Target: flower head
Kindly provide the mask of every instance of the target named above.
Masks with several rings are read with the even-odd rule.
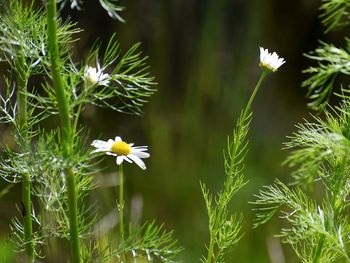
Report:
[[[147,168],[141,158],[146,158],[150,157],[150,154],[146,152],[149,148],[146,146],[140,146],[134,147],[132,143],[127,143],[123,141],[120,136],[116,136],[114,140],[110,139],[107,141],[98,140],[94,140],[91,145],[96,148],[92,153],[100,152],[104,152],[108,155],[116,156],[116,162],[119,166],[124,160],[130,163],[135,162],[141,169],[145,170]]]
[[[101,69],[97,69],[93,67],[88,66],[85,68],[84,77],[85,81],[89,84],[91,85],[98,84],[106,86],[109,82],[108,77],[109,79],[109,75],[107,74],[103,74],[102,70]]]
[[[278,54],[276,52],[270,53],[269,53],[268,49],[263,49],[265,48],[260,47],[260,67],[263,67],[261,68],[266,69],[273,72],[277,71],[278,68],[285,63],[285,60],[283,58],[279,58]]]

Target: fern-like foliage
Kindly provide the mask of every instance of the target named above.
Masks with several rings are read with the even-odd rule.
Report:
[[[246,183],[243,176],[243,170],[244,166],[243,162],[246,154],[248,141],[247,143],[246,139],[251,119],[251,113],[247,114],[243,111],[234,130],[232,138],[228,137],[227,143],[227,147],[224,152],[224,157],[225,171],[227,176],[222,190],[216,194],[212,194],[204,183],[201,183],[201,187],[205,201],[209,219],[210,243],[208,247],[208,256],[201,258],[202,262],[223,262],[225,254],[226,254],[233,249],[241,238],[243,234],[241,230],[243,219],[241,215],[233,214],[229,213],[229,205],[232,198]]]
[[[303,124],[298,125],[298,131],[290,137],[290,141],[285,146],[292,151],[285,162],[295,169],[294,176],[294,189],[277,180],[274,185],[266,187],[258,193],[255,204],[259,206],[257,216],[256,226],[268,221],[277,211],[281,211],[281,218],[287,221],[287,225],[281,231],[279,235],[283,241],[291,245],[300,259],[304,262],[350,262],[349,254],[350,250],[349,244],[350,240],[349,235],[350,227],[348,215],[349,202],[348,198],[350,191],[349,183],[350,161],[350,103],[349,98],[344,98],[342,104],[336,109],[329,108],[325,113],[325,120],[318,117],[313,117],[313,122],[307,121]],[[319,204],[304,190],[313,188],[316,182],[320,182],[319,187],[324,188],[323,201]]]
[[[75,151],[69,160],[63,158],[62,148],[57,144],[58,138],[57,130],[49,133],[43,133],[39,138],[36,150],[36,173],[39,175],[37,179],[38,184],[35,188],[34,194],[37,196],[45,213],[43,213],[43,219],[46,224],[43,231],[47,237],[59,237],[69,239],[69,224],[67,206],[67,191],[63,168],[68,165],[73,168],[77,183],[76,188],[77,190],[79,226],[78,224],[79,235],[82,237],[88,235],[91,227],[96,221],[96,217],[92,208],[93,204],[87,205],[85,202],[87,195],[94,187],[91,174],[95,172],[94,165],[90,163],[91,159],[82,142],[76,139]],[[53,217],[55,221],[51,222]]]
[[[339,184],[343,184],[348,180],[348,176],[350,161],[349,155],[350,137],[350,122],[349,115],[350,109],[349,100],[345,99],[338,110],[331,109],[325,112],[325,121],[318,117],[313,117],[314,122],[306,122],[297,126],[300,129],[294,135],[289,137],[290,141],[285,144],[287,148],[293,150],[285,162],[292,167],[296,167],[294,174],[296,184],[305,185],[305,183],[312,184],[316,179],[321,179],[328,191],[339,191]],[[345,199],[348,194],[347,186],[341,190],[342,195],[340,199]]]
[[[324,115],[312,116],[312,120],[297,125],[297,130],[285,145],[291,152],[285,163],[294,169],[292,186],[288,186],[277,179],[273,185],[262,188],[256,197],[257,213],[257,220],[255,226],[265,223],[278,213],[281,219],[286,221],[278,236],[285,242],[291,245],[301,262],[350,262],[350,234],[349,213],[350,175],[350,98],[348,88],[344,88],[337,92],[333,91],[338,75],[350,75],[350,40],[346,38],[346,48],[339,48],[331,44],[320,42],[320,47],[306,56],[318,64],[303,71],[311,76],[303,82],[303,86],[308,88],[308,97],[311,101],[308,105],[313,109],[322,111]],[[339,29],[349,24],[349,8],[350,2],[346,0],[324,0],[321,6],[323,22],[327,27],[326,31]],[[328,104],[329,98],[333,93],[340,97],[340,105],[332,108]],[[313,198],[314,190],[317,190],[318,198]]]
[[[143,104],[147,103],[148,98],[156,91],[151,87],[155,85],[154,78],[148,71],[148,67],[146,64],[147,57],[142,57],[141,53],[138,49],[140,44],[138,43],[134,45],[125,53],[121,54],[120,46],[114,34],[110,39],[104,52],[101,51],[100,45],[95,45],[87,59],[87,62],[82,64],[79,68],[71,61],[67,61],[63,75],[63,81],[70,104],[71,118],[78,117],[86,104],[91,104],[100,107],[109,108],[120,112],[141,115]],[[28,96],[34,100],[40,109],[48,111],[52,114],[58,114],[58,106],[55,92],[50,82],[47,82],[41,85],[47,96],[28,93]],[[86,72],[89,67],[94,68],[106,76],[104,80],[95,83],[91,83],[86,80]]]
[[[333,45],[325,43],[321,41],[319,47],[305,56],[309,58],[317,64],[303,71],[309,75],[308,79],[303,82],[302,86],[308,88],[308,92],[307,96],[310,100],[309,106],[313,109],[319,111],[325,108],[332,93],[334,85],[336,85],[336,78],[338,74],[349,75],[350,71],[350,66],[349,62],[350,54],[350,41],[347,37],[345,40],[346,43],[345,48],[340,48]],[[321,17],[322,21],[326,27],[326,32],[339,29],[349,25],[350,21],[349,13],[350,7],[350,0],[323,0],[320,8],[322,12]]]
[[[332,30],[337,30],[342,28],[350,24],[350,1],[348,0],[323,0],[323,2],[320,8],[323,13],[321,14],[321,18],[323,23],[326,27],[326,32],[328,32]]]
[[[11,65],[13,69],[16,69],[16,58],[24,56],[25,58],[25,63],[26,69],[22,69],[28,72],[29,70],[36,71],[40,71],[39,66],[43,56],[43,52],[45,48],[45,34],[44,36],[46,21],[45,23],[45,18],[40,10],[35,11],[31,8],[26,7],[21,1],[5,1],[9,5],[5,12],[5,13],[0,16],[0,43],[1,59],[6,61]]]
[[[89,152],[86,148],[85,131],[79,124],[79,117],[87,104],[105,107],[122,112],[141,114],[142,107],[154,92],[152,86],[155,84],[146,64],[147,57],[142,56],[137,43],[123,54],[114,34],[103,51],[98,43],[92,49],[85,62],[79,65],[74,62],[70,47],[74,40],[73,35],[80,31],[73,22],[57,19],[58,58],[56,62],[49,59],[49,47],[47,29],[49,20],[42,8],[35,9],[33,2],[28,4],[18,0],[6,0],[1,2],[0,29],[0,61],[6,63],[10,69],[11,77],[4,77],[6,83],[0,93],[0,123],[7,125],[12,130],[17,144],[13,147],[1,146],[0,176],[10,183],[25,182],[27,186],[23,208],[18,208],[23,218],[19,217],[13,219],[11,225],[11,235],[17,251],[24,251],[33,259],[41,256],[46,257],[47,247],[43,246],[52,238],[73,239],[72,224],[68,208],[71,207],[68,190],[76,195],[77,217],[78,224],[76,228],[79,238],[90,237],[92,226],[96,223],[97,217],[92,205],[86,202],[89,193],[94,187],[92,174],[96,171]],[[141,259],[156,262],[175,262],[175,256],[180,250],[175,245],[171,232],[166,231],[152,223],[131,231],[128,238],[116,247],[113,243],[108,252],[95,256],[92,249],[85,254],[99,263],[107,255],[111,258],[122,254],[135,260]],[[69,128],[69,136],[64,139],[59,129],[48,131],[39,126],[42,120],[61,113],[62,97],[67,114],[62,129]],[[122,10],[115,0],[100,0],[101,6],[107,10],[110,16],[122,20],[118,13]],[[60,93],[53,86],[58,82],[51,76],[49,68],[55,62],[62,67],[59,75],[62,79]],[[28,84],[32,75],[40,75],[41,84],[34,88]],[[70,2],[72,7],[78,8],[81,0],[64,1],[60,4]],[[34,198],[38,214],[30,208],[32,195]],[[90,240],[92,247],[98,247],[97,242]],[[91,75],[91,69],[97,70],[98,74]],[[69,138],[69,155],[67,150],[67,138]],[[73,185],[67,180],[74,177]],[[34,222],[33,232],[29,221]],[[103,82],[98,78],[103,76]],[[31,246],[35,249],[33,254]]]
[[[14,103],[15,99],[15,89],[12,85],[11,81],[7,79],[5,79],[6,86],[5,87],[3,94],[0,93],[0,123],[5,124],[11,125],[14,129],[18,128],[17,122],[16,119],[17,109],[17,105]]]
[[[155,91],[151,88],[154,84],[154,77],[150,76],[146,63],[147,57],[143,57],[139,49],[140,43],[134,44],[129,50],[122,54],[119,43],[116,39],[116,35],[112,35],[105,50],[101,51],[100,45],[96,44],[87,59],[86,65],[95,67],[102,72],[108,73],[108,85],[99,85],[99,89],[94,85],[87,85],[78,99],[84,99],[91,102],[92,104],[104,107],[109,107],[117,111],[128,112],[137,114],[141,114],[141,107],[147,102],[147,98],[151,96]],[[118,99],[116,102],[108,102],[109,99],[114,97]]]
[[[124,7],[119,5],[117,0],[99,0],[99,2],[102,8],[106,10],[108,14],[111,18],[119,20],[121,22],[125,22],[125,20],[121,17],[120,12],[124,10]],[[59,3],[62,9],[66,4],[70,4],[70,8],[75,9],[81,10],[82,8],[83,0],[58,0],[57,3]]]
[[[309,59],[314,60],[317,64],[316,66],[312,66],[302,72],[311,75],[302,84],[302,86],[308,88],[307,96],[310,100],[309,105],[313,110],[322,110],[327,105],[329,98],[332,94],[333,88],[336,78],[339,74],[350,75],[350,40],[346,38],[347,45],[346,49],[338,48],[332,44],[328,44],[320,41],[320,46],[313,52],[306,55]]]
[[[48,49],[46,37],[47,20],[42,9],[37,10],[33,8],[33,3],[29,6],[18,0],[4,0],[8,6],[0,17],[0,60],[7,62],[15,72],[19,72],[17,61],[18,59],[23,57],[24,67],[20,69],[29,75],[43,73],[45,69],[49,66],[48,57]],[[60,45],[60,52],[62,55],[62,59],[65,60],[69,50],[69,46],[74,40],[72,36],[81,30],[74,28],[74,24],[68,21],[63,22],[59,19],[61,26],[57,31]]]
[[[10,229],[10,241],[15,252],[24,252],[28,241],[24,240],[24,228],[22,220],[16,217],[11,220]],[[34,224],[36,230],[33,232],[33,236],[32,241],[34,248],[35,257],[39,258],[43,258],[45,254],[42,251],[43,245],[45,244],[41,220],[36,215],[34,210],[32,210],[31,213],[32,220]],[[20,211],[23,217],[24,210]]]
[[[123,18],[121,17],[119,13],[124,10],[124,7],[118,5],[118,0],[99,0],[100,4],[107,12],[110,17],[118,20],[121,22],[125,22]]]
[[[48,117],[49,115],[46,108],[39,112],[35,112],[39,105],[32,99],[29,99],[28,102],[29,106],[27,108],[27,125],[23,127],[24,126],[19,125],[17,115],[18,117],[18,109],[16,101],[16,84],[11,81],[5,77],[5,83],[4,87],[3,94],[0,93],[0,123],[8,125],[14,133],[15,140],[19,146],[24,139],[21,138],[22,134],[27,134],[29,139],[31,139],[38,135],[38,126],[40,122]]]
[[[164,225],[157,226],[154,221],[150,223],[146,223],[141,226],[129,226],[130,231],[127,239],[117,245],[117,246],[110,241],[108,243],[106,247],[102,247],[98,244],[90,244],[90,248],[86,249],[84,253],[84,262],[95,262],[97,258],[101,262],[110,262],[114,259],[118,259],[118,263],[124,256],[127,262],[155,262],[174,263],[179,262],[176,258],[178,253],[182,251],[182,248],[177,246],[177,242],[174,240],[173,231],[169,231],[165,230]]]
[[[349,254],[349,238],[350,230],[349,219],[346,215],[337,213],[329,203],[328,199],[321,205],[317,205],[316,202],[306,195],[302,189],[298,188],[292,190],[280,181],[276,180],[274,185],[266,187],[258,192],[256,204],[259,205],[257,216],[257,220],[255,226],[265,223],[280,209],[280,217],[288,222],[288,225],[283,228],[278,236],[285,242],[291,245],[302,262],[350,262]]]

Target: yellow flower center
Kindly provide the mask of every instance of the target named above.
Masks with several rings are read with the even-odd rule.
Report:
[[[118,141],[120,142],[114,142],[111,147],[111,151],[119,155],[125,155],[125,156],[130,154],[131,152],[131,147],[126,143],[122,141]]]

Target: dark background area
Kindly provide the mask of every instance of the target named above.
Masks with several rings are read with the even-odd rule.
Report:
[[[276,219],[257,229],[252,230],[254,215],[253,207],[249,202],[254,200],[254,194],[264,185],[270,184],[276,178],[286,182],[290,180],[290,170],[281,164],[289,152],[282,149],[286,136],[295,131],[295,125],[305,117],[309,117],[305,89],[301,88],[301,82],[307,77],[300,72],[311,64],[302,54],[318,47],[318,39],[342,42],[337,34],[324,35],[319,16],[319,0],[280,1],[276,0],[216,0],[150,0],[124,1],[119,3],[127,8],[121,14],[127,23],[121,23],[111,19],[99,5],[98,1],[85,1],[82,11],[62,10],[62,16],[71,18],[83,30],[73,49],[77,61],[84,60],[90,48],[97,38],[106,44],[111,34],[116,33],[124,52],[136,42],[142,42],[141,50],[149,59],[150,70],[156,79],[158,91],[144,108],[144,116],[130,116],[102,109],[87,107],[80,122],[89,129],[91,141],[96,138],[107,139],[119,135],[128,142],[133,142],[137,145],[149,145],[151,156],[146,162],[147,168],[145,172],[133,166],[126,167],[126,190],[127,202],[138,200],[142,213],[142,222],[156,220],[157,223],[165,223],[167,229],[173,229],[178,242],[184,249],[179,258],[185,262],[199,262],[199,258],[206,253],[205,244],[208,240],[207,217],[199,182],[205,182],[213,192],[219,190],[225,178],[222,151],[226,144],[227,135],[231,134],[239,113],[244,106],[259,76],[259,46],[275,51],[287,61],[276,73],[269,75],[259,92],[253,106],[254,115],[249,135],[250,148],[246,161],[246,179],[250,182],[233,198],[232,212],[245,214],[244,230],[246,234],[231,255],[235,262],[280,263],[297,261],[292,251],[273,236],[283,225]],[[0,229],[5,236],[8,232],[9,218],[17,214],[15,199],[20,202],[18,189],[14,188],[0,199]],[[102,187],[91,193],[92,200],[97,200],[99,212],[104,215],[115,208],[115,187]],[[113,157],[102,162],[107,167],[104,172],[112,172],[116,170]],[[6,142],[6,132],[0,131],[1,140]],[[99,174],[95,177],[109,176]]]

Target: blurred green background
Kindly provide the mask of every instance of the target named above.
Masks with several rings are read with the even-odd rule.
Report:
[[[126,167],[126,192],[128,204],[133,203],[130,214],[140,213],[136,216],[143,222],[155,219],[157,223],[165,223],[167,229],[174,229],[178,243],[185,248],[179,258],[184,262],[199,262],[199,258],[206,253],[205,244],[208,240],[207,216],[199,185],[200,181],[205,182],[213,192],[219,190],[225,178],[222,150],[226,145],[227,135],[231,134],[239,112],[245,104],[259,76],[259,46],[275,51],[287,61],[277,73],[269,75],[258,94],[253,106],[254,115],[249,135],[250,148],[246,161],[246,179],[250,182],[235,196],[232,206],[232,212],[243,213],[245,218],[244,230],[246,234],[232,254],[230,262],[275,263],[298,262],[291,249],[272,236],[282,227],[277,218],[262,227],[252,230],[254,215],[253,206],[248,203],[254,200],[254,195],[263,185],[270,184],[275,177],[287,182],[290,176],[289,168],[280,165],[288,153],[282,150],[282,144],[295,129],[295,124],[309,116],[305,98],[306,91],[300,87],[305,76],[300,72],[309,66],[309,62],[302,54],[316,48],[318,39],[338,41],[337,34],[323,36],[323,28],[318,17],[320,0],[297,0],[291,1],[269,0],[147,0],[123,1],[119,3],[127,8],[121,14],[127,23],[121,23],[110,19],[96,1],[86,1],[81,12],[63,9],[62,15],[76,21],[83,30],[73,50],[77,61],[84,59],[89,49],[98,37],[104,44],[115,31],[124,51],[136,42],[142,42],[141,50],[149,57],[150,70],[156,78],[158,90],[144,109],[144,117],[124,115],[107,110],[89,107],[84,111],[82,122],[90,131],[90,141],[96,138],[107,139],[119,135],[128,142],[133,142],[137,145],[149,145],[151,156],[146,162],[147,168],[145,172],[133,166]],[[3,236],[8,235],[9,218],[17,215],[16,206],[20,201],[19,189],[15,187],[1,197],[0,229]],[[98,209],[102,216],[115,209],[116,189],[105,184],[91,194],[91,199],[97,201]],[[103,171],[107,173],[116,171],[113,157],[102,162],[107,168]],[[106,182],[110,175],[98,174],[96,179]],[[0,130],[1,141],[7,141],[7,133]],[[7,185],[2,181],[2,190]]]

